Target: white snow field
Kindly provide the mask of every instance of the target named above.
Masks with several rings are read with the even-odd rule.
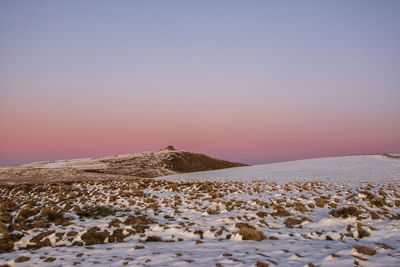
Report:
[[[0,185],[0,266],[311,266],[400,266],[400,160],[376,155],[312,159],[171,176],[154,179],[95,181],[26,185]]]
[[[221,180],[249,180],[253,179],[271,182],[287,183],[292,182],[317,181],[334,183],[343,182],[349,183],[366,182],[397,181],[400,179],[400,160],[391,158],[381,155],[363,155],[359,156],[351,156],[337,157],[321,158],[291,161],[279,163],[266,164],[209,171],[173,175],[160,177],[162,179],[179,179],[183,178],[194,179]]]

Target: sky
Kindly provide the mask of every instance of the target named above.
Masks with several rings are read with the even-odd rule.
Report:
[[[0,0],[0,165],[37,161],[121,154],[161,149],[169,145],[226,159],[252,164],[318,157],[400,151],[400,1],[183,1],[39,1]]]

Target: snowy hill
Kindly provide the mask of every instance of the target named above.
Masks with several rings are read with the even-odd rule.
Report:
[[[142,178],[149,178],[180,173],[211,170],[241,166],[246,166],[245,164],[237,163],[215,158],[199,153],[181,150],[173,150],[166,149],[155,151],[147,151],[139,153],[103,157],[80,159],[50,161],[24,164],[7,166],[0,167],[0,183],[11,183],[15,184],[28,182],[32,183],[43,182],[76,181],[89,180],[104,180]]]
[[[363,155],[357,156],[333,157],[291,161],[279,163],[266,164],[242,167],[232,168],[220,170],[165,176],[159,178],[172,179],[181,179],[185,178],[190,179],[225,180],[246,180],[253,179],[271,182],[279,182],[283,183],[308,181],[313,180],[327,182],[372,182],[380,180],[391,181],[395,181],[400,179],[400,160],[381,155]]]

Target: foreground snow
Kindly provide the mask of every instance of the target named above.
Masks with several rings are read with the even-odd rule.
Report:
[[[21,266],[178,266],[255,266],[333,266],[400,266],[400,200],[399,161],[381,156],[358,156],[297,161],[174,176],[167,179],[142,179],[127,181],[109,181],[61,183],[38,185],[14,185],[0,186],[0,265]]]
[[[364,155],[360,156],[349,156],[311,159],[259,165],[240,167],[219,170],[164,176],[159,179],[180,179],[184,178],[191,179],[224,180],[246,180],[253,179],[274,182],[284,183],[306,181],[317,181],[333,183],[343,182],[347,183],[393,181],[398,181],[400,178],[400,160],[380,155]]]

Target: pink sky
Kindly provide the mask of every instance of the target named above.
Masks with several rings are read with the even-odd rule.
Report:
[[[400,152],[400,36],[399,3],[387,2],[378,9],[374,2],[354,3],[332,3],[292,6],[275,3],[259,3],[252,5],[238,2],[217,4],[210,2],[182,5],[176,2],[154,4],[134,2],[115,5],[107,1],[94,4],[73,1],[64,3],[3,1],[0,5],[0,124],[0,164],[120,154],[160,149],[170,145],[183,149],[197,151],[230,160],[254,164],[313,157],[385,152]]]
[[[256,110],[252,109],[237,111],[235,105],[202,109],[180,109],[180,104],[175,107],[168,105],[154,107],[140,108],[141,114],[129,114],[129,109],[95,109],[91,106],[83,110],[78,109],[65,111],[66,107],[47,109],[48,104],[43,103],[43,107],[27,112],[20,112],[19,116],[2,118],[1,144],[2,150],[1,154],[2,158],[17,162],[21,161],[70,158],[118,154],[160,149],[170,144],[178,148],[202,152],[223,158],[251,163],[258,163],[319,156],[342,155],[350,154],[400,151],[399,138],[400,125],[395,123],[395,118],[365,116],[344,112],[340,114],[322,113],[315,110],[308,111],[296,109],[292,110],[283,108],[279,109]]]

